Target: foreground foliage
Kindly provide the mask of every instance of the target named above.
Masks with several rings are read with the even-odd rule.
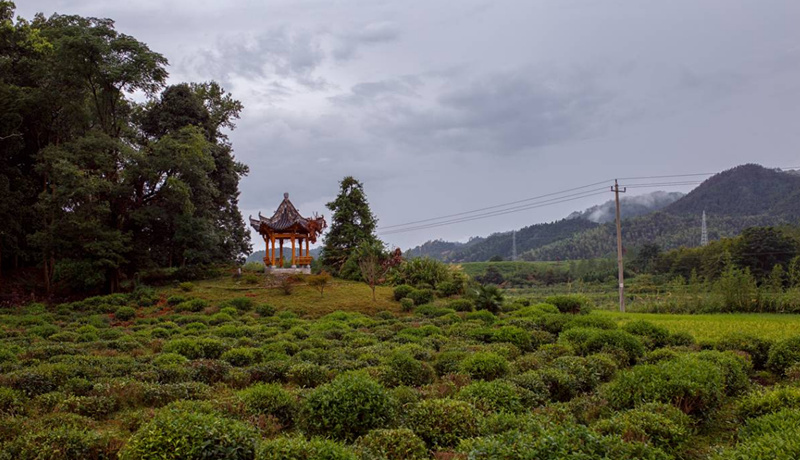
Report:
[[[447,308],[455,301],[443,299],[413,308],[411,313],[381,311],[373,315],[341,311],[310,319],[241,297],[207,301],[194,296],[203,284],[145,301],[142,293],[98,297],[50,307],[34,303],[0,316],[0,458],[87,458],[420,459],[433,457],[526,459],[541,458],[795,458],[798,444],[792,435],[800,408],[800,362],[794,337],[773,341],[738,332],[698,344],[692,337],[644,320],[619,322],[607,313],[588,313],[582,297],[551,298],[555,305],[518,300],[504,300],[497,311]],[[308,299],[326,302],[311,287]]]

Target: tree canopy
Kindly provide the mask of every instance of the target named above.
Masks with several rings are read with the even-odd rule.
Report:
[[[121,281],[149,268],[231,261],[250,249],[249,237],[238,209],[238,184],[248,167],[236,161],[224,130],[233,128],[243,106],[215,82],[166,85],[168,60],[133,37],[117,32],[113,20],[56,14],[46,19],[41,13],[32,20],[13,19],[15,6],[9,1],[0,1],[0,195],[0,268],[39,268],[43,287],[52,292],[55,287],[83,290],[118,290]],[[131,95],[143,94],[148,102],[138,104]]]

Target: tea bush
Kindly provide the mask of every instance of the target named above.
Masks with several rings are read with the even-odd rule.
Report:
[[[153,420],[134,433],[119,455],[120,460],[174,459],[205,458],[245,459],[250,460],[255,458],[258,435],[255,429],[241,422],[226,418],[218,414],[165,409],[155,416]]]
[[[317,388],[307,395],[303,402],[302,412],[303,416],[303,429],[311,435],[323,435],[346,441],[351,441],[373,429],[386,427],[392,423],[395,408],[389,392],[382,386],[364,373],[352,372],[339,375],[331,382]]]
[[[604,396],[615,409],[632,408],[640,402],[660,402],[673,404],[687,414],[702,417],[706,416],[720,405],[726,392],[724,372],[714,363],[691,356],[685,356],[672,361],[664,361],[654,365],[640,365],[623,372],[604,388]]]
[[[256,384],[238,392],[237,395],[243,403],[248,413],[255,415],[266,415],[271,416],[278,420],[284,427],[288,427],[292,425],[299,407],[298,402],[294,395],[277,384]]]
[[[800,362],[800,335],[777,342],[771,346],[768,356],[767,367],[778,374],[783,374],[787,368],[796,363]]]
[[[391,460],[424,460],[429,458],[428,451],[424,442],[409,429],[405,428],[397,429],[380,429],[371,431],[367,434],[359,438],[355,444],[355,449],[363,459]]]
[[[307,439],[300,437],[279,437],[263,442],[256,457],[256,460],[357,460],[358,458],[354,452],[348,448],[334,441],[320,438]]]
[[[408,425],[430,448],[454,447],[463,439],[478,435],[478,422],[479,412],[469,403],[462,401],[450,399],[429,399],[421,402],[413,408],[408,417]]]
[[[507,359],[496,353],[488,352],[481,352],[471,354],[461,361],[460,366],[460,370],[475,379],[492,380],[506,375],[509,371],[509,365]]]
[[[482,381],[474,382],[467,386],[461,389],[457,395],[457,399],[471,403],[474,407],[486,413],[501,412],[519,413],[525,410],[522,394],[524,390],[508,381],[502,380],[495,380],[490,382]]]

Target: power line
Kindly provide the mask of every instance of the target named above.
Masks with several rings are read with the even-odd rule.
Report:
[[[594,192],[606,189],[584,190],[594,186],[610,182],[610,179],[559,191],[471,210],[429,218],[381,227],[379,233],[387,235],[409,232],[483,219],[527,210],[575,200],[600,194]],[[634,188],[645,188],[696,185],[704,182],[699,180],[674,181],[624,184],[625,187]],[[708,176],[718,174],[718,172],[711,173],[700,173],[623,177],[618,180],[638,180]],[[781,167],[773,168],[783,170],[800,169],[800,165],[791,167]],[[583,190],[579,193],[564,195],[566,193],[579,190]],[[548,200],[536,201],[548,197],[555,197]],[[521,206],[514,206],[522,203],[528,203]]]
[[[454,217],[476,213],[492,209],[501,208],[517,204],[557,195],[607,183],[609,180],[600,181],[593,183],[560,191],[537,196],[524,199],[467,211],[425,219],[387,226],[382,227],[382,229],[389,229],[408,226],[410,225],[429,222]]]
[[[589,192],[585,192],[576,196],[572,195],[568,195],[564,197],[560,197],[543,202],[531,204],[523,206],[495,211],[487,213],[440,222],[431,223],[414,227],[394,229],[387,232],[380,232],[384,235],[388,235],[431,228],[493,217],[556,204],[575,200],[587,197],[600,195],[607,189],[603,188]]]

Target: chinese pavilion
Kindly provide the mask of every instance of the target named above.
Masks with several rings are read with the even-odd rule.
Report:
[[[267,268],[282,268],[284,259],[283,253],[285,241],[290,241],[291,247],[291,266],[294,270],[299,266],[309,270],[313,258],[309,255],[309,244],[316,242],[317,238],[327,226],[324,216],[303,217],[291,202],[288,193],[284,193],[284,199],[270,219],[259,214],[258,219],[249,218],[251,225],[263,237],[267,247],[267,252],[264,262]],[[305,253],[303,253],[303,246],[305,242]],[[276,250],[279,251],[276,258]]]

